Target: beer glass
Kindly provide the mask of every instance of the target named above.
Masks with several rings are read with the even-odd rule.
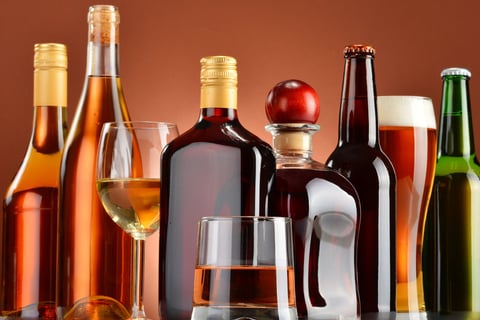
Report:
[[[240,217],[202,217],[199,222],[197,244],[197,257],[194,278],[193,307],[191,320],[222,319],[253,319],[258,320],[265,319],[292,320],[297,318],[295,299],[291,219],[280,217],[265,217],[244,216]]]
[[[397,312],[416,312],[423,313],[425,309],[423,290],[422,265],[421,255],[425,220],[436,166],[436,123],[432,101],[427,97],[405,96],[378,96],[377,101],[380,143],[382,148],[390,159],[396,172],[397,184],[396,255],[397,289]]]

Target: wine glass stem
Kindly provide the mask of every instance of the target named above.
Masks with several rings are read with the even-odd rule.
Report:
[[[144,240],[135,239],[135,249],[134,274],[134,306],[133,304],[131,319],[147,319],[144,309],[143,300],[143,289],[144,267]]]

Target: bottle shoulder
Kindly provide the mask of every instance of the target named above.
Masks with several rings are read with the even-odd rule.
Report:
[[[54,153],[46,154],[38,152],[30,145],[19,167],[7,189],[6,194],[11,194],[19,191],[38,188],[39,187],[50,187],[54,188],[58,187],[58,174],[60,167],[61,155],[61,151]]]
[[[70,152],[74,145],[74,149],[83,148],[96,149],[99,137],[103,124],[107,122],[120,121],[128,121],[130,118],[119,77],[105,76],[89,76],[86,80],[67,137],[64,150],[65,154]]]
[[[381,167],[389,171],[394,171],[393,166],[388,158],[380,148],[376,147],[371,147],[364,145],[352,144],[354,145],[346,145],[336,148],[327,159],[326,166],[330,168],[337,169],[346,168],[358,170],[368,170],[373,169],[377,170]]]
[[[480,164],[475,154],[472,155],[468,157],[464,157],[440,156],[437,160],[435,174],[437,176],[442,176],[457,173],[467,173],[474,174],[480,177]]]
[[[281,180],[283,185],[289,185],[293,188],[299,187],[302,188],[306,187],[313,181],[317,182],[321,181],[325,184],[335,188],[341,189],[345,192],[351,195],[357,199],[358,197],[356,190],[350,181],[336,170],[326,167],[321,168],[317,167],[315,168],[277,168],[275,178]]]
[[[327,213],[334,212],[345,216],[354,221],[360,218],[360,202],[358,194],[352,184],[344,177],[337,172],[326,167],[325,169],[277,169],[269,198],[269,211],[271,215],[285,215],[290,216],[294,219],[300,219],[303,217],[320,217]]]
[[[168,155],[175,153],[180,150],[192,149],[202,145],[207,149],[223,147],[228,147],[240,149],[246,151],[259,152],[273,161],[275,160],[271,146],[254,134],[246,129],[237,121],[230,121],[219,123],[200,121],[188,130],[181,134],[166,146],[164,153]]]

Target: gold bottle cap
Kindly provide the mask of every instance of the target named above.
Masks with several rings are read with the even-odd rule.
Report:
[[[43,43],[39,44],[34,44],[34,69],[51,68],[67,68],[68,61],[67,60],[67,50],[65,44],[53,43]]]
[[[353,45],[349,45],[344,48],[344,55],[353,54],[369,54],[373,56],[375,55],[375,50],[372,46],[368,45],[359,44],[355,44]]]
[[[230,83],[237,84],[237,69],[236,65],[237,63],[235,58],[227,56],[208,56],[210,57],[205,57],[200,60],[201,66],[201,74],[200,76],[202,84],[219,83]]]
[[[112,5],[95,5],[89,7],[88,17],[87,19],[90,26],[89,33],[89,40],[95,42],[99,42],[107,44],[110,43],[119,43],[119,37],[118,28],[120,21],[120,16],[119,11],[117,7]]]
[[[33,106],[56,106],[67,107],[67,66],[68,62],[66,46],[64,44],[52,43],[34,44],[34,81]]]
[[[236,63],[237,63],[235,58],[227,56],[210,56],[200,59],[201,67],[200,81],[201,83],[201,100],[200,102],[201,108],[207,108],[211,107],[218,108],[237,108],[237,85],[238,79]]]

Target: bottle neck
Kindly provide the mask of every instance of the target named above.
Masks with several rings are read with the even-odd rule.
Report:
[[[207,108],[237,109],[237,88],[234,84],[227,82],[223,83],[211,84],[202,84],[201,88],[200,99],[200,106],[202,109]]]
[[[287,124],[271,124],[266,126],[266,130],[272,134],[273,141],[272,144],[274,153],[278,163],[287,164],[303,164],[312,161],[312,139],[315,132],[319,130],[319,126],[315,125],[298,123]]]
[[[443,82],[442,99],[440,125],[439,140],[439,156],[444,155],[448,156],[469,157],[475,153],[473,127],[470,112],[470,103],[468,78],[464,76],[445,76]]]
[[[348,56],[345,61],[344,75],[342,91],[339,131],[339,140],[340,144],[367,144],[372,147],[378,146],[378,129],[376,103],[376,92],[374,74],[373,56],[368,55],[360,55]]]
[[[103,10],[99,8],[98,12],[93,13],[89,22],[88,35],[87,70],[87,75],[92,76],[119,76],[119,20],[117,16],[118,12],[114,10]]]
[[[37,152],[45,154],[54,154],[59,152],[62,150],[67,132],[67,113],[66,108],[58,106],[59,107],[51,106],[36,106],[34,109],[34,117],[32,134],[31,139],[31,147]]]
[[[117,44],[107,43],[89,42],[87,52],[87,76],[101,76],[116,77],[120,75],[119,68],[119,50]]]
[[[67,103],[67,72],[66,68],[56,67],[43,67],[34,69],[34,90],[33,94],[34,116],[31,144],[36,151],[47,154],[51,154],[59,152],[63,147],[67,124],[67,113],[66,109]]]
[[[207,84],[202,84],[201,88],[200,101],[201,114],[200,117],[201,120],[207,120],[213,122],[223,122],[237,120],[237,86],[227,82],[213,85]]]

